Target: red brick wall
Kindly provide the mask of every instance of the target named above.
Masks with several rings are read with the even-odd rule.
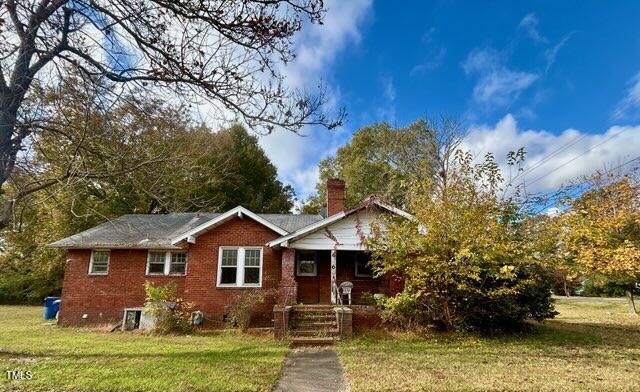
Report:
[[[60,323],[67,325],[76,325],[84,323],[103,323],[121,320],[124,307],[142,307],[145,296],[143,285],[146,280],[161,284],[174,280],[178,285],[179,294],[187,301],[195,303],[197,308],[205,313],[205,326],[214,327],[222,325],[227,305],[233,302],[237,296],[251,289],[233,288],[216,288],[218,249],[222,246],[263,246],[263,268],[262,289],[277,288],[281,274],[280,265],[281,253],[262,245],[280,235],[248,218],[241,219],[236,218],[197,237],[196,244],[190,245],[188,250],[187,275],[179,277],[156,277],[146,276],[147,250],[112,250],[110,260],[108,276],[93,276],[87,275],[91,250],[70,250],[64,278],[60,316]],[[260,305],[259,313],[255,325],[271,325],[274,301],[268,301]],[[82,314],[88,314],[87,320],[82,319]]]
[[[190,246],[189,251],[188,270],[184,295],[185,300],[196,303],[199,309],[204,312],[206,324],[210,326],[221,326],[223,322],[223,317],[227,312],[226,307],[245,291],[257,289],[235,288],[216,288],[218,252],[220,246],[263,246],[263,265],[262,290],[277,289],[281,273],[281,253],[263,245],[268,242],[280,236],[276,233],[249,218],[240,219],[236,218],[197,237],[196,244]],[[271,326],[275,296],[271,300],[265,302],[259,306],[259,316],[255,322],[256,325]]]
[[[91,250],[69,250],[65,271],[62,293],[62,301],[59,319],[61,324],[67,325],[106,323],[122,319],[124,307],[139,307],[143,305],[145,296],[144,289],[144,282],[148,280],[158,284],[164,284],[170,281],[176,281],[179,294],[183,293],[185,277],[166,277],[146,276],[147,250],[111,250],[108,275],[88,275],[89,262]],[[87,313],[87,318],[83,320],[82,315]]]

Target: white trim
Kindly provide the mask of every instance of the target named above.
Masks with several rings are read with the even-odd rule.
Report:
[[[109,249],[92,249],[91,252],[89,267],[88,271],[88,275],[99,276],[103,276],[108,275],[110,264],[110,256],[111,250]],[[104,272],[92,272],[94,260],[94,252],[107,252],[108,256],[107,257],[107,270]]]
[[[176,250],[154,249],[149,249],[147,252],[147,260],[145,274],[147,276],[187,276],[188,256],[188,252],[185,250]],[[171,266],[171,256],[175,253],[181,253],[185,254],[185,270],[184,274],[172,273],[170,272]],[[151,273],[150,270],[151,253],[164,253],[163,272],[161,273]]]
[[[314,249],[313,251],[314,255],[314,272],[312,273],[302,273],[299,271],[300,261],[300,254],[303,252],[296,252],[296,276],[305,277],[314,277],[318,276],[318,266],[317,253]]]
[[[175,245],[186,239],[191,243],[195,243],[196,237],[209,229],[236,217],[241,218],[248,217],[281,235],[288,235],[287,231],[260,217],[242,206],[238,206],[217,217],[210,220],[172,239],[170,244]]]
[[[271,241],[266,244],[267,246],[272,247],[277,245],[288,246],[288,242],[292,239],[296,238],[302,235],[313,232],[320,229],[345,217],[347,213],[341,212],[302,228],[292,233],[276,239]]]
[[[220,246],[218,250],[217,275],[216,282],[216,286],[222,288],[262,288],[264,248],[260,246]],[[260,250],[259,273],[259,282],[256,284],[244,284],[245,262],[245,250]],[[221,283],[222,262],[222,256],[223,250],[237,250],[236,273],[236,282],[233,284]]]
[[[270,247],[278,246],[289,247],[291,242],[299,238],[312,233],[363,209],[367,208],[368,203],[366,198],[365,201],[357,207],[350,210],[338,213],[300,229],[294,232],[269,242],[266,245]],[[413,215],[375,199],[371,202],[375,205],[392,213],[411,220],[416,219]],[[361,250],[365,248],[360,247],[357,249],[337,248],[341,250]]]

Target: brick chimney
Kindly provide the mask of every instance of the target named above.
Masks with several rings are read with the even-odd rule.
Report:
[[[326,189],[327,199],[326,203],[327,207],[327,216],[331,216],[337,213],[344,211],[345,207],[345,182],[339,179],[328,179],[326,185]]]

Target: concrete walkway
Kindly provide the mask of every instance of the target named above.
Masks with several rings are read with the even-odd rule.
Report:
[[[298,349],[290,353],[285,361],[282,375],[275,388],[275,391],[282,392],[295,392],[345,391],[347,387],[342,367],[339,361],[337,353],[331,349]]]

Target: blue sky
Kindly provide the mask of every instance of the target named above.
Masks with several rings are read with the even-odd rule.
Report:
[[[311,87],[321,79],[327,84],[333,105],[346,107],[350,117],[344,127],[334,132],[318,129],[305,129],[306,138],[280,133],[262,138],[261,143],[278,168],[282,179],[294,186],[299,196],[306,197],[312,192],[317,178],[317,163],[349,139],[350,135],[361,126],[380,121],[402,126],[422,116],[438,116],[444,113],[458,117],[469,131],[468,147],[480,156],[489,150],[499,156],[523,146],[529,151],[526,167],[538,166],[526,176],[535,191],[546,191],[589,171],[621,163],[640,154],[640,28],[636,20],[640,12],[640,1],[548,1],[526,2],[500,1],[485,2],[452,0],[403,2],[361,0],[327,1],[328,12],[323,26],[307,26],[296,39],[298,58],[284,71],[293,87]]]

